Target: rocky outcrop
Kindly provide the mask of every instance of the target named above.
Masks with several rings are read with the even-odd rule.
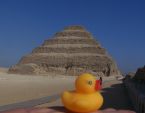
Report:
[[[41,46],[37,47],[33,50],[31,54],[24,56],[19,62],[19,63],[9,69],[9,73],[13,73],[32,74],[46,74],[50,72],[68,75],[77,75],[84,72],[89,72],[94,74],[97,76],[104,76],[119,75],[120,73],[117,67],[115,62],[113,60],[107,53],[105,49],[101,47],[101,46],[85,28],[81,26],[69,26],[64,29],[64,30],[57,33],[53,36],[53,38],[46,40],[44,42]]]
[[[138,69],[135,74],[133,78],[134,80],[141,83],[145,83],[145,66],[141,68],[138,68]]]

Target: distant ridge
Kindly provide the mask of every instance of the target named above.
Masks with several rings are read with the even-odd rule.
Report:
[[[0,72],[8,72],[8,68],[0,67]]]
[[[120,75],[120,71],[118,69],[116,64],[112,58],[108,54],[104,48],[102,48],[100,44],[93,38],[92,34],[87,31],[83,26],[70,26],[63,28],[65,29],[61,31],[56,33],[51,39],[45,40],[43,44],[37,48],[33,49],[32,53],[23,57],[22,58],[19,62],[19,63],[13,66],[9,69],[9,73],[31,74],[46,74],[50,72],[68,75],[77,75],[84,72],[87,72],[95,74],[97,76],[103,76]]]

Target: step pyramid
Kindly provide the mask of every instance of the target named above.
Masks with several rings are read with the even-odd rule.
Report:
[[[56,33],[53,37],[47,40],[46,39],[42,45],[33,49],[32,53],[25,56],[21,58],[21,59],[17,64],[13,66],[9,69],[9,73],[31,74],[40,74],[55,73],[69,75],[77,75],[84,72],[88,72],[96,75],[97,76],[104,76],[119,75],[120,73],[115,62],[114,61],[104,48],[102,48],[99,42],[95,40],[91,33],[86,30],[83,26],[67,26],[69,27],[65,27],[62,31]]]

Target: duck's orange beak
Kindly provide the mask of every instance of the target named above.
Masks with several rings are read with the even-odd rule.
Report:
[[[96,84],[95,88],[97,91],[102,89],[101,82],[100,80],[96,80]]]

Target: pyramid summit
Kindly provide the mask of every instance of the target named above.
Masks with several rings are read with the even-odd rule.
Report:
[[[31,53],[21,58],[21,59],[17,64],[13,66],[9,69],[9,73],[31,74],[40,74],[55,73],[69,75],[77,75],[84,72],[88,72],[96,75],[97,76],[104,76],[119,75],[120,73],[115,62],[114,61],[108,54],[104,48],[102,48],[98,41],[95,40],[90,32],[89,32],[82,26],[67,26],[69,27],[65,27],[62,31],[58,32],[51,38],[47,40],[45,40],[43,44],[33,49]]]
[[[63,29],[65,30],[85,30],[85,27],[84,27],[80,25],[70,25],[72,26],[68,26]]]

